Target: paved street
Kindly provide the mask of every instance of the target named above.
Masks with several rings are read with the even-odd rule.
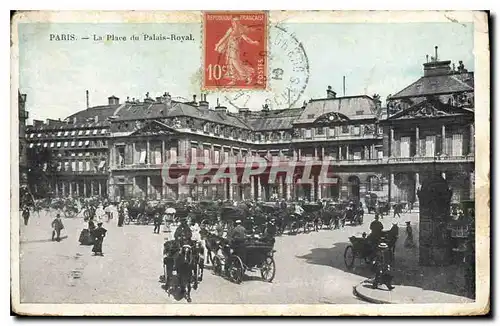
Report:
[[[103,245],[105,257],[92,257],[91,247],[78,245],[79,233],[86,224],[80,219],[63,219],[65,227],[62,234],[67,237],[59,243],[50,241],[52,216],[33,215],[28,226],[21,225],[21,264],[20,269],[21,303],[186,303],[167,296],[158,279],[162,271],[162,247],[164,235],[153,234],[153,226],[141,226],[131,225],[119,228],[114,220],[103,225],[109,231]],[[353,287],[371,275],[370,270],[357,261],[354,271],[346,271],[343,255],[350,236],[367,230],[374,215],[367,215],[363,226],[354,227],[348,226],[343,230],[325,230],[292,236],[278,236],[275,246],[276,276],[272,284],[260,280],[260,273],[248,273],[242,284],[234,284],[227,280],[212,274],[209,266],[205,271],[205,277],[198,290],[192,292],[193,303],[254,303],[259,304],[298,303],[304,304],[323,303],[364,303],[352,295]],[[404,221],[411,220],[416,224],[417,214],[404,216],[400,221],[400,237],[396,252],[397,266],[411,270],[407,265],[416,265],[415,254],[402,247],[404,239]],[[433,272],[434,284],[446,283],[449,276],[448,271]],[[412,282],[422,278],[424,271],[414,266],[409,276]],[[387,229],[391,224],[391,219],[387,217],[382,220]],[[442,280],[436,281],[436,276],[441,275]],[[397,276],[402,282],[406,276]]]

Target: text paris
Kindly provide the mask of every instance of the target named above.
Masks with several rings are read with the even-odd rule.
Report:
[[[193,35],[191,34],[184,35],[170,34],[170,36],[168,36],[161,34],[143,34],[143,40],[146,41],[162,41],[167,40],[174,41],[178,41],[182,42],[187,41],[194,41]]]

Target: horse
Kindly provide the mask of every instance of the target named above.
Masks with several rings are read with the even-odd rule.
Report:
[[[193,275],[193,265],[197,263],[194,258],[193,249],[190,244],[184,244],[181,248],[178,256],[175,263],[178,277],[179,279],[179,285],[181,293],[186,298],[187,302],[191,302],[191,296],[190,298],[191,288],[191,282]]]
[[[222,239],[222,238],[216,235],[209,232],[205,229],[201,229],[200,232],[201,239],[205,241],[205,247],[207,251],[206,260],[207,263],[213,264],[213,258],[217,253],[219,249],[219,244]],[[213,257],[212,255],[213,252]]]

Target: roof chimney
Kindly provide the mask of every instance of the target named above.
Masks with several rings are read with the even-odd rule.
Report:
[[[201,99],[199,103],[199,106],[204,108],[208,109],[209,105],[209,103],[206,99],[206,94],[201,94]]]
[[[245,116],[249,114],[250,113],[250,109],[248,108],[239,108],[238,111],[239,114]]]
[[[108,98],[108,105],[115,105],[119,104],[119,98],[113,95],[109,97]]]
[[[197,101],[196,100],[196,93],[195,95],[194,93],[193,98],[192,104],[196,106],[198,105]]]
[[[89,92],[90,91],[86,90],[86,107],[88,110],[89,106]]]
[[[327,98],[336,98],[336,92],[332,90],[332,88],[333,87],[329,86],[327,88]]]

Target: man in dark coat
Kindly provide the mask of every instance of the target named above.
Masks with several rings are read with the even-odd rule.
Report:
[[[101,226],[103,223],[101,221],[97,223],[98,227],[97,228],[93,230],[94,245],[92,249],[92,252],[96,255],[103,256],[102,247],[104,237],[106,236],[107,230]]]
[[[52,241],[54,241],[54,240],[59,242],[61,240],[60,237],[61,230],[64,229],[64,225],[63,224],[59,212],[56,216],[56,217],[51,224],[52,228],[53,228],[52,235]],[[55,235],[57,237],[54,239]]]
[[[24,225],[28,225],[29,218],[30,216],[30,212],[28,206],[25,206],[23,209],[22,215],[24,220]]]
[[[185,243],[190,241],[192,237],[192,232],[190,226],[189,226],[187,218],[181,218],[181,223],[177,228],[174,234],[174,237],[177,242],[181,245]]]
[[[370,231],[372,232],[368,235],[367,240],[374,246],[378,245],[379,240],[382,235],[383,228],[383,224],[379,221],[379,217],[375,215],[375,220],[371,222],[370,227]]]
[[[162,222],[162,217],[159,212],[156,212],[154,216],[154,233],[158,234],[160,233],[160,229]]]

